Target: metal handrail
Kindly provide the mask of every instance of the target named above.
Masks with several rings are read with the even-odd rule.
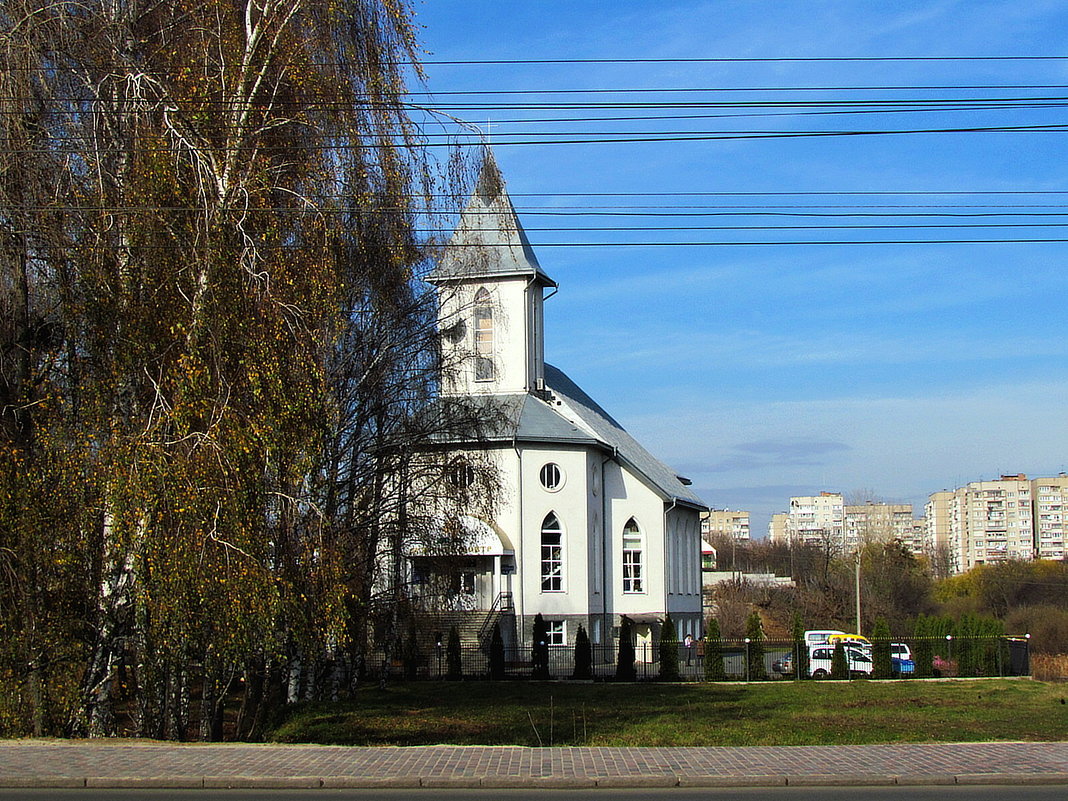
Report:
[[[478,637],[478,642],[483,643],[487,632],[505,611],[514,611],[514,607],[513,596],[511,592],[500,592],[494,600],[479,630]]]

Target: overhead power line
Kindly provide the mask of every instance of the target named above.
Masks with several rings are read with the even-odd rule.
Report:
[[[977,62],[990,61],[994,62],[1061,61],[1068,60],[1068,56],[1058,55],[1002,55],[970,56],[959,55],[955,56],[882,56],[854,57],[849,56],[833,57],[690,57],[626,58],[517,59],[494,59],[466,60],[428,59],[418,62],[425,65],[465,65],[548,64],[628,64],[673,63],[687,64],[702,63],[868,63],[946,62]]]
[[[448,96],[577,94],[614,94],[683,93],[708,94],[715,93],[842,91],[846,92],[865,91],[931,91],[962,90],[1055,89],[1060,90],[1068,88],[1068,84],[937,84],[933,85],[917,84],[876,84],[872,85],[813,85],[738,86],[724,87],[715,86],[693,87],[578,88],[572,89],[508,89],[498,90],[490,89],[414,92],[408,91],[403,94],[414,97],[423,96],[431,97]]]
[[[948,56],[865,56],[789,57],[676,57],[600,58],[512,59],[441,59],[429,58],[416,61],[397,61],[398,66],[472,66],[527,65],[616,64],[765,64],[792,63],[912,63],[939,62],[945,63],[996,62],[1024,62],[1061,61],[1068,60],[1068,56],[1060,55],[952,55]],[[309,68],[359,67],[360,61],[337,62],[318,60],[307,63]],[[58,57],[49,67],[14,67],[20,71],[75,71],[75,67],[66,67]]]
[[[979,126],[939,128],[886,129],[874,130],[696,132],[691,134],[657,133],[614,135],[610,139],[592,135],[579,138],[555,139],[549,138],[497,139],[492,142],[494,147],[524,145],[616,144],[647,142],[724,141],[806,138],[824,138],[975,133],[1068,133],[1068,123],[1009,126]],[[232,150],[254,151],[263,153],[327,149],[334,151],[361,150],[365,148],[365,143],[335,143],[328,146],[298,143],[244,145],[239,148],[219,147],[205,148],[214,152],[228,152]],[[96,156],[120,153],[175,153],[174,147],[136,147],[122,148],[107,147],[88,151]],[[5,152],[16,155],[42,153],[84,155],[87,151],[56,143],[54,147],[14,149]],[[426,147],[484,147],[483,141],[464,141],[441,135],[451,139],[443,142],[431,141],[422,143]],[[568,135],[549,132],[539,136]],[[423,135],[438,138],[437,134]]]
[[[898,239],[792,240],[712,241],[654,241],[554,242],[538,242],[537,248],[595,248],[672,247],[744,247],[767,246],[816,246],[879,245],[934,245],[957,244],[1057,244],[1068,243],[1068,238],[1024,238],[999,237],[993,238]],[[174,245],[135,245],[127,246],[100,244],[93,244],[93,250],[142,251],[174,251]],[[318,250],[331,249],[336,245],[332,241],[305,245],[275,245],[263,244],[257,246],[257,250],[270,251],[281,251],[313,249]],[[182,247],[192,251],[211,249],[211,244],[197,245],[189,244]],[[448,247],[466,247],[483,248],[484,244],[449,244]],[[433,250],[447,246],[444,241],[427,247]]]

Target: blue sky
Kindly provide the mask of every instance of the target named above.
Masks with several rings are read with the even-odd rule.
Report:
[[[864,489],[886,500],[922,504],[930,492],[1010,471],[1047,476],[1068,469],[1068,341],[1064,329],[1068,244],[618,246],[622,242],[937,238],[1068,238],[1068,227],[837,231],[553,232],[537,227],[808,224],[811,218],[751,216],[688,218],[544,216],[539,211],[637,203],[634,198],[568,197],[563,193],[655,193],[644,204],[785,205],[796,215],[798,205],[867,205],[954,204],[961,207],[1028,205],[1027,211],[1068,212],[1068,195],[986,196],[982,192],[1067,190],[1066,133],[971,133],[556,145],[505,143],[535,125],[500,120],[561,115],[561,111],[488,110],[454,111],[489,130],[497,159],[540,261],[561,289],[547,304],[546,353],[654,453],[690,478],[708,504],[753,511],[755,533],[762,535],[771,512],[785,509],[790,495]],[[451,2],[441,0],[415,6],[427,57],[429,104],[448,105],[456,91],[697,88],[741,91],[684,95],[649,92],[639,99],[745,100],[1068,96],[1068,89],[920,90],[917,86],[1068,86],[1068,61],[997,61],[630,63],[446,65],[434,61],[485,59],[621,59],[1013,56],[1068,55],[1068,4],[1061,2],[793,2]],[[1053,107],[842,116],[782,114],[778,116],[558,124],[557,131],[803,130],[1009,126],[1068,123],[1066,110]],[[679,197],[692,192],[923,192],[973,192],[969,195]],[[513,102],[581,101],[594,95],[477,96]],[[913,86],[879,93],[812,91],[811,87]],[[612,247],[553,247],[553,242],[610,242]],[[889,218],[828,219],[831,223],[897,222]],[[635,99],[602,92],[597,100]]]

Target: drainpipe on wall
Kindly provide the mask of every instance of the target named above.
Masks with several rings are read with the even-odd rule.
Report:
[[[605,474],[605,467],[608,462],[617,458],[618,449],[613,447],[612,454],[602,459],[601,468],[601,492],[602,504],[601,527],[601,566],[602,624],[601,643],[602,647],[608,640],[608,635],[611,629],[607,607],[607,598],[609,591],[607,569],[610,540],[610,532],[608,524],[607,503],[607,488]]]
[[[668,540],[671,535],[669,523],[669,515],[677,505],[677,498],[672,498],[672,504],[664,511],[664,545],[668,546]],[[665,572],[665,613],[669,614],[669,597],[671,594],[671,589],[666,584],[671,572],[671,566],[666,558],[665,560],[666,569]]]
[[[519,553],[513,552],[513,576],[518,576],[521,582],[518,594],[512,586],[513,598],[514,605],[518,596],[518,618],[520,626],[520,631],[516,632],[516,648],[526,647],[523,639],[522,622],[525,615],[525,602],[522,580],[523,576],[518,569],[518,563],[522,556],[521,552],[524,544],[523,515],[523,483],[524,479],[522,465],[522,453],[518,446],[517,438],[513,436],[513,448],[517,456],[518,492],[517,498],[518,524],[516,529]],[[517,543],[513,543],[514,548]]]

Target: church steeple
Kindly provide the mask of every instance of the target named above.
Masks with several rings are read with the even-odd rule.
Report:
[[[441,294],[439,324],[446,337],[446,346],[465,357],[465,363],[451,389],[457,392],[483,392],[508,393],[541,390],[544,382],[543,305],[545,287],[556,287],[556,283],[543,271],[516,214],[491,151],[487,147],[476,186],[439,263],[429,276]]]
[[[556,286],[555,282],[542,270],[507,192],[502,176],[490,149],[486,148],[475,189],[462,214],[441,262],[429,278],[434,282],[462,277],[515,275],[534,276],[545,286]]]

